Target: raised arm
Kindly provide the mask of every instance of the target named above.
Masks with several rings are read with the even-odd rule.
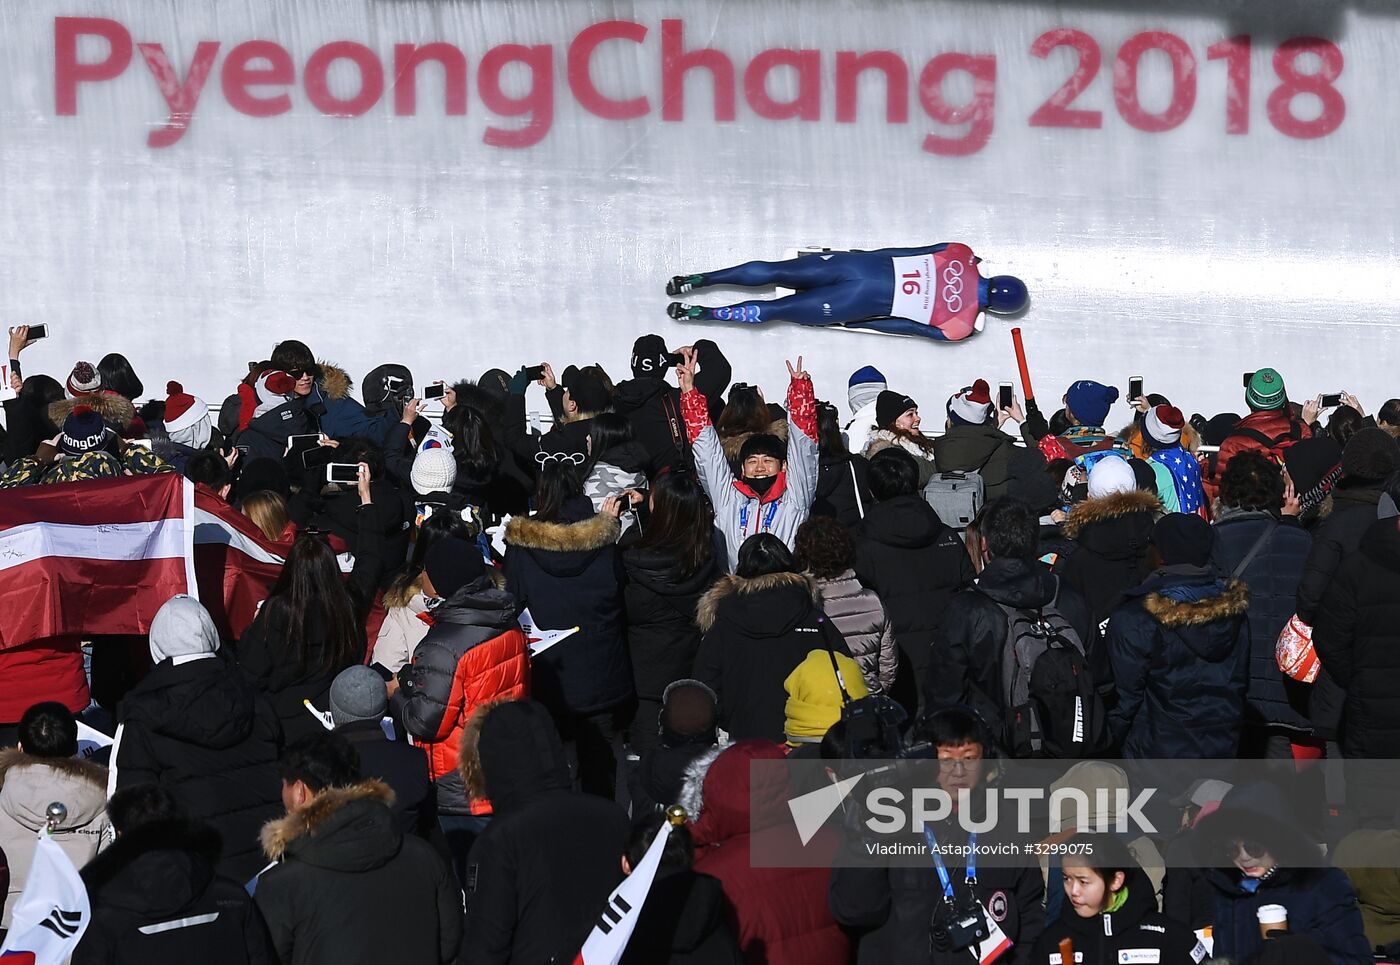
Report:
[[[790,382],[787,395],[787,404],[789,428],[788,441],[788,485],[798,504],[809,509],[816,493],[820,467],[818,436],[814,389],[809,374],[802,368],[802,358],[798,357],[796,364],[788,363]]]

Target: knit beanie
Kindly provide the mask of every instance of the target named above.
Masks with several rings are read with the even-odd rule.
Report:
[[[981,425],[987,422],[992,412],[992,405],[989,386],[985,380],[979,379],[949,399],[947,406],[948,418],[956,425]]]
[[[458,538],[450,537],[438,540],[427,552],[424,563],[424,570],[438,596],[446,600],[463,587],[469,585],[485,575],[485,565],[480,548],[474,543]]]
[[[65,418],[58,448],[66,456],[78,456],[105,448],[113,433],[98,413],[87,405],[75,405],[71,413]]]
[[[1169,513],[1159,519],[1153,528],[1152,541],[1166,565],[1186,564],[1196,566],[1206,566],[1210,559],[1214,540],[1213,528],[1196,513]]]
[[[1273,368],[1263,368],[1256,371],[1251,378],[1246,391],[1246,403],[1252,411],[1269,411],[1283,408],[1287,403],[1287,393],[1282,376]]]
[[[1119,399],[1118,389],[1090,380],[1081,380],[1074,383],[1066,394],[1066,404],[1078,425],[1089,427],[1100,427],[1105,424],[1111,405]]]
[[[219,648],[220,641],[210,614],[200,602],[192,596],[179,594],[166,601],[152,619],[149,631],[149,650],[153,662],[157,664],[168,658],[176,658],[215,653]]]
[[[92,363],[84,361],[78,361],[74,366],[65,384],[65,393],[68,399],[72,399],[94,394],[102,389],[102,380],[100,374]]]
[[[848,386],[848,401],[852,413],[859,411],[875,399],[887,386],[886,379],[880,371],[872,366],[867,365],[854,372],[850,378]]]
[[[495,399],[503,400],[508,396],[511,376],[500,368],[490,368],[477,379],[477,387]]]
[[[1284,460],[1289,476],[1292,480],[1304,514],[1321,506],[1342,476],[1342,450],[1330,436],[1324,435],[1300,441],[1284,450]]]
[[[1368,426],[1357,431],[1347,443],[1344,449],[1341,462],[1344,480],[1376,482],[1385,480],[1400,468],[1400,450],[1394,438],[1378,427]]]
[[[200,450],[208,443],[212,429],[208,407],[201,399],[184,392],[181,384],[171,380],[167,385],[164,425],[172,441]]]
[[[785,731],[791,743],[818,743],[829,729],[840,719],[843,699],[832,661],[833,652],[826,649],[813,650],[786,678],[784,685],[788,697],[785,707]],[[834,654],[843,681],[846,694],[853,700],[868,696],[869,691],[857,662],[845,654]]]
[[[876,401],[876,425],[882,429],[888,429],[904,414],[912,409],[917,409],[917,404],[910,396],[886,390],[880,392]]]
[[[354,665],[343,670],[334,678],[329,691],[328,704],[333,723],[337,727],[363,720],[379,721],[386,715],[388,703],[386,683],[378,672],[365,665]]]
[[[1178,408],[1168,405],[1158,405],[1148,411],[1144,420],[1144,428],[1150,439],[1160,447],[1169,447],[1179,444],[1185,424],[1184,416]]]
[[[666,358],[667,350],[664,339],[660,335],[649,334],[639,337],[634,343],[631,359],[631,370],[634,378],[643,378],[647,377],[658,378],[663,377],[669,364]]]
[[[451,451],[443,448],[430,448],[422,451],[414,458],[410,475],[410,482],[416,492],[421,495],[438,492],[450,492],[455,482],[457,471],[457,464]]]
[[[1114,454],[1100,459],[1090,470],[1087,482],[1089,498],[1100,498],[1117,494],[1134,492],[1137,488],[1136,474],[1127,460]]]

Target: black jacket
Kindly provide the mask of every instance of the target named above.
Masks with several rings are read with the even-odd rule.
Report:
[[[716,736],[712,729],[709,733],[690,739],[663,734],[659,743],[641,752],[640,758],[629,774],[629,786],[632,814],[636,816],[654,811],[659,812],[680,801],[687,770],[692,762],[715,746]]]
[[[855,535],[857,552],[855,570],[860,582],[877,593],[892,623],[901,658],[894,696],[912,708],[931,661],[931,647],[942,622],[943,614],[954,592],[973,581],[975,573],[961,536],[941,521],[934,510],[918,495],[906,495],[870,507]]]
[[[376,479],[371,484],[371,504],[363,506],[353,487],[342,491],[321,493],[319,486],[325,483],[322,476],[315,490],[304,489],[292,499],[289,508],[290,516],[300,525],[310,525],[334,534],[345,542],[350,552],[358,558],[363,552],[372,552],[386,560],[400,561],[408,557],[411,502],[389,479]],[[367,545],[370,537],[374,538],[374,545]]]
[[[73,965],[181,965],[196,961],[220,965],[275,965],[276,959],[263,919],[241,883],[214,874],[221,845],[217,834],[207,826],[178,821],[151,823],[124,835],[80,871],[91,902],[92,918],[72,958]]]
[[[1245,717],[1251,724],[1278,726],[1304,732],[1312,730],[1306,715],[1309,688],[1285,676],[1278,667],[1275,651],[1280,632],[1296,612],[1296,597],[1304,565],[1312,544],[1311,536],[1291,516],[1279,519],[1265,512],[1248,512],[1228,515],[1216,524],[1212,562],[1221,575],[1231,575],[1263,536],[1262,547],[1239,577],[1249,588],[1250,676]]]
[[[1334,575],[1344,561],[1356,553],[1366,532],[1377,518],[1377,507],[1383,488],[1376,485],[1355,486],[1342,484],[1332,494],[1332,510],[1313,530],[1312,546],[1305,563],[1297,594],[1297,612],[1303,623],[1314,624],[1325,593]]]
[[[1027,965],[1059,965],[1059,941],[1070,939],[1077,957],[1082,953],[1084,963],[1157,962],[1161,965],[1200,965],[1205,957],[1205,949],[1188,926],[1158,913],[1156,899],[1150,881],[1141,869],[1130,869],[1126,879],[1127,897],[1125,904],[1116,912],[1096,914],[1087,918],[1078,917],[1068,902],[1059,920],[1049,925],[1036,944]]]
[[[679,389],[664,380],[664,371],[659,370],[653,375],[644,375],[617,383],[613,398],[613,410],[632,424],[635,437],[650,457],[645,474],[653,479],[662,472],[686,468],[690,463],[689,447],[684,421],[680,414]],[[731,367],[715,343],[709,340],[698,340],[694,346],[700,361],[700,368],[695,375],[695,386],[708,399],[712,420],[716,420],[723,405],[723,396],[731,378]]]
[[[632,548],[623,552],[622,557],[627,579],[624,595],[627,625],[627,638],[637,695],[643,699],[660,700],[667,685],[690,675],[700,643],[701,634],[694,620],[701,596],[724,574],[724,556],[713,552],[707,566],[688,576],[682,576],[679,561],[673,554],[658,548]]]
[[[818,588],[809,576],[792,573],[777,573],[747,579],[728,574],[701,599],[696,621],[704,633],[694,666],[694,677],[710,686],[718,696],[718,724],[735,741],[754,738],[783,742],[785,730],[786,678],[812,651],[830,649],[849,656],[849,649],[838,629],[821,613]]]
[[[1142,582],[1149,574],[1146,558],[1153,527],[1163,508],[1154,493],[1134,491],[1089,500],[1074,506],[1061,528],[1064,535],[1073,540],[1073,551],[1061,556],[1054,569],[1086,598],[1094,621],[1101,628],[1128,591]]]
[[[322,731],[325,726],[304,706],[307,700],[319,711],[327,711],[331,683],[341,671],[361,661],[366,648],[361,640],[353,653],[329,667],[322,666],[321,655],[325,647],[323,625],[319,612],[308,614],[306,621],[308,636],[312,642],[311,658],[306,667],[299,667],[295,654],[287,642],[286,628],[280,619],[270,614],[271,606],[266,602],[236,645],[239,664],[270,703],[278,718],[285,741],[289,744]],[[363,637],[363,627],[360,623],[359,632]]]
[[[288,446],[288,438],[292,435],[308,434],[315,431],[314,424],[305,412],[302,400],[297,399],[282,404],[251,420],[247,427],[233,439],[236,444],[248,448],[247,459],[268,458],[281,462]]]
[[[622,569],[616,544],[620,529],[619,520],[603,512],[574,523],[550,523],[522,517],[512,518],[504,534],[508,549],[505,567],[508,587],[522,608],[528,608],[538,627],[548,629],[581,628],[579,633],[549,649],[532,663],[534,695],[557,713],[590,713],[614,706],[632,697],[632,677],[627,658],[622,611]]]
[[[335,731],[348,740],[359,754],[361,778],[381,781],[393,792],[394,798],[390,807],[401,831],[427,838],[431,834],[437,815],[433,783],[429,778],[426,754],[422,748],[400,740],[389,740],[378,720],[362,720],[340,725]]]
[[[870,862],[867,856],[833,868],[829,889],[829,906],[835,920],[858,937],[858,965],[882,965],[886,963],[945,965],[968,965],[977,961],[970,953],[931,949],[930,921],[946,900],[933,867],[860,867]],[[1029,965],[1034,944],[1044,928],[1044,881],[1038,867],[1014,867],[989,863],[978,865],[973,893],[1014,945],[999,961],[1009,965]],[[968,836],[950,820],[934,826],[940,847],[964,846]],[[964,868],[956,859],[946,865],[959,898],[966,889]],[[978,846],[990,843],[986,835],[979,837]],[[860,846],[853,838],[851,846]]]
[[[1128,592],[1128,600],[1113,613],[1105,639],[1119,700],[1108,716],[1114,739],[1121,743],[1125,759],[1229,758],[1237,755],[1242,728],[1249,667],[1248,588],[1237,580],[1221,581],[1209,567],[1173,566],[1156,571],[1148,581]]]
[[[812,515],[833,517],[848,529],[854,530],[869,511],[874,501],[869,489],[868,478],[868,461],[860,454],[821,455],[817,488],[811,511]]]
[[[1346,758],[1400,758],[1400,705],[1395,698],[1400,689],[1400,535],[1395,518],[1372,521],[1360,542],[1359,550],[1343,561],[1330,582],[1317,615],[1313,638],[1317,654],[1333,679],[1345,692],[1345,710],[1340,741]]]
[[[6,426],[6,432],[3,443],[3,462],[12,463],[19,459],[34,455],[42,442],[56,434],[58,427],[52,427],[48,419],[46,404],[29,404],[18,398],[3,401]]]
[[[951,427],[934,442],[934,461],[937,472],[959,471],[964,472],[976,471],[982,476],[987,503],[1006,495],[1015,496],[1038,510],[1044,502],[1046,461],[1039,449],[1033,446],[1019,447],[994,421],[979,425],[960,425]]]
[[[723,916],[725,897],[720,881],[710,876],[687,870],[663,875],[659,873],[648,893],[633,933],[621,961],[622,965],[741,965],[744,959],[732,929]]]
[[[240,882],[248,881],[263,865],[257,835],[263,823],[279,814],[281,803],[277,765],[281,744],[281,728],[271,707],[236,668],[217,655],[176,665],[170,659],[160,662],[121,700],[117,722],[123,727],[116,758],[117,789],[148,783],[159,784],[171,793],[190,818],[211,824],[223,839],[223,852],[217,871]]]
[[[622,880],[620,862],[629,832],[629,822],[621,807],[600,797],[572,792],[565,753],[549,713],[538,703],[528,700],[505,703],[490,713],[478,744],[480,771],[496,815],[474,844],[468,858],[466,936],[462,959],[477,965],[571,961],[600,917],[611,890]]]
[[[956,704],[974,707],[997,734],[1004,730],[1005,686],[1001,673],[1009,629],[1007,616],[998,604],[1034,611],[1054,603],[1057,610],[1071,624],[1092,657],[1103,652],[1083,596],[1036,561],[991,559],[973,586],[958,592],[949,603],[933,645],[932,661],[923,684],[928,707],[934,710]]]
[[[277,864],[260,876],[253,896],[267,923],[281,965],[354,962],[453,963],[460,945],[463,921],[462,894],[452,873],[429,844],[415,837],[403,835],[387,805],[393,794],[380,782],[369,781],[348,787],[325,789],[305,806],[266,826],[263,833],[264,852]]]

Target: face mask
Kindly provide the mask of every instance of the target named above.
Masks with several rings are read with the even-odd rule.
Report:
[[[768,477],[744,477],[743,482],[751,489],[761,497],[766,495],[776,481],[776,476]]]

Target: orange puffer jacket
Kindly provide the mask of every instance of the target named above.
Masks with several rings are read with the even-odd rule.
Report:
[[[430,775],[436,784],[440,814],[490,814],[489,801],[469,798],[458,769],[459,744],[464,727],[477,707],[491,700],[521,698],[529,694],[530,670],[526,636],[517,623],[516,597],[495,585],[490,574],[464,587],[422,617],[432,625],[415,650],[412,663],[402,668],[398,674],[404,701],[404,719],[407,729],[428,754]]]

